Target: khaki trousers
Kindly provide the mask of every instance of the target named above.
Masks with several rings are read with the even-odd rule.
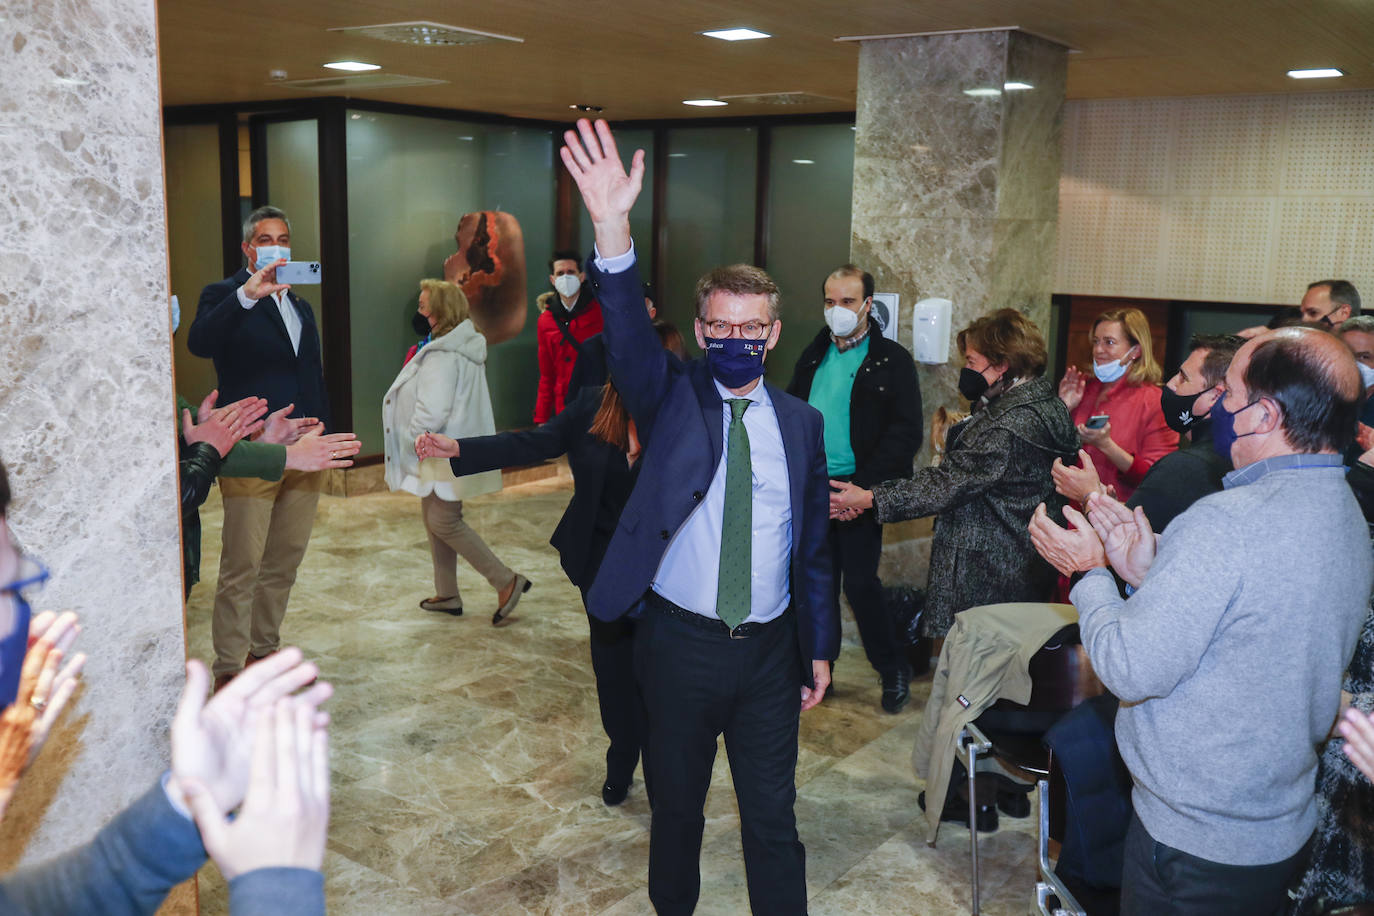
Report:
[[[251,478],[220,478],[224,515],[219,576],[213,611],[212,632],[215,651],[214,675],[231,674],[243,669],[247,654],[268,655],[280,647],[279,629],[286,611],[289,595],[308,544],[320,493],[320,474],[287,469],[280,481],[272,482]]]
[[[480,536],[463,520],[462,501],[446,501],[432,494],[421,498],[422,517],[431,548],[436,596],[443,598],[460,596],[456,572],[457,557],[460,555],[499,592],[513,581],[515,573],[497,558]]]

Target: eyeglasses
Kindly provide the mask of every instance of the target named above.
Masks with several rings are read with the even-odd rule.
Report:
[[[698,318],[697,320],[705,329],[707,337],[718,339],[736,336],[746,339],[757,340],[764,338],[769,332],[772,322],[751,321],[740,323],[733,323],[722,320],[708,321]]]

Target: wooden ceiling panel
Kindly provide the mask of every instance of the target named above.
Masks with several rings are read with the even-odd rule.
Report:
[[[357,59],[379,64],[385,72],[445,80],[445,85],[340,93],[369,99],[553,119],[567,118],[570,103],[600,104],[611,119],[662,118],[853,110],[858,46],[834,41],[836,36],[1015,26],[1063,41],[1075,49],[1069,63],[1068,92],[1071,99],[1306,91],[1374,88],[1374,4],[1342,0],[969,0],[956,4],[894,0],[737,0],[647,4],[633,0],[585,0],[572,7],[539,0],[510,0],[484,5],[432,0],[300,0],[274,8],[271,20],[215,0],[160,0],[159,11],[163,102],[168,105],[318,97],[270,83],[268,71],[282,69],[294,80],[339,75],[320,66],[331,59]],[[330,28],[422,19],[515,36],[525,41],[452,48],[415,47],[326,31]],[[836,99],[834,103],[781,107],[734,104],[726,108],[690,109],[680,103],[686,98],[794,90]],[[703,38],[699,30],[745,25],[773,33],[771,40],[730,43]],[[1348,73],[1343,79],[1297,82],[1283,76],[1287,68],[1337,65]]]

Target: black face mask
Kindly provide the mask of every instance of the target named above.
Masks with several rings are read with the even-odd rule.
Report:
[[[991,385],[981,373],[968,367],[964,367],[961,371],[958,379],[957,386],[961,395],[971,402],[977,402]]]
[[[1190,430],[1198,420],[1193,411],[1197,399],[1211,389],[1191,395],[1181,395],[1166,387],[1161,390],[1161,407],[1166,423],[1171,430],[1181,434]]]
[[[423,337],[430,335],[431,328],[427,317],[415,311],[412,316],[412,329],[418,336]]]

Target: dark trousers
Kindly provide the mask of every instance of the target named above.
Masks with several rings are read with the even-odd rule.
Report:
[[[608,782],[628,784],[641,755],[647,734],[647,716],[634,674],[634,640],[635,622],[627,617],[607,623],[589,615],[591,660],[596,684],[602,724],[609,742],[606,758],[606,777]],[[644,782],[649,786],[647,758],[645,753]]]
[[[832,556],[834,589],[837,603],[842,589],[851,606],[868,661],[879,674],[889,674],[909,665],[897,643],[893,622],[885,607],[882,585],[877,573],[882,549],[882,526],[873,519],[873,512],[868,512],[849,522],[830,521],[829,542]]]
[[[647,715],[634,671],[634,634],[636,621],[628,616],[610,622],[602,621],[588,614],[591,658],[603,728],[609,741],[606,757],[608,781],[628,783],[641,756],[645,758],[644,773],[646,792],[650,791],[647,754]],[[580,589],[586,609],[586,589]]]
[[[1277,863],[1257,866],[1238,866],[1212,862],[1155,841],[1133,814],[1125,843],[1121,904],[1121,916],[1269,916],[1280,912],[1288,905],[1287,888],[1307,857],[1307,845],[1294,856]]]
[[[753,913],[792,916],[806,913],[805,851],[796,831],[794,809],[800,702],[800,662],[795,623],[790,613],[749,638],[731,640],[726,634],[708,631],[649,606],[635,628],[635,665],[649,714],[649,744],[655,795],[651,826],[649,896],[659,916],[693,913],[700,891],[699,859],[704,825],[704,808],[719,737],[723,733],[739,808],[747,887]]]

